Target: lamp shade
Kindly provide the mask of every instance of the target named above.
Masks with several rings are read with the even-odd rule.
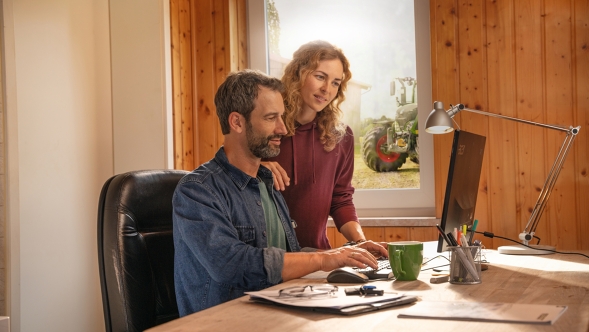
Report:
[[[454,130],[452,121],[450,117],[443,108],[443,103],[438,101],[434,102],[434,108],[427,118],[425,128],[426,132],[433,134],[440,134],[449,133]]]

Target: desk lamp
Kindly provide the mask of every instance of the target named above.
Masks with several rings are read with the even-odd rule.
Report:
[[[533,238],[541,216],[543,212],[548,199],[561,170],[570,148],[580,129],[580,126],[566,128],[561,126],[544,124],[497,114],[467,108],[462,104],[453,105],[449,110],[445,111],[442,102],[436,101],[434,104],[434,108],[426,120],[426,132],[433,134],[443,134],[453,132],[453,126],[452,119],[459,111],[466,111],[484,115],[518,122],[566,132],[565,138],[544,184],[537,201],[526,226],[523,232],[518,235],[523,244],[535,248],[531,249],[522,245],[516,246],[502,246],[498,247],[499,253],[506,254],[535,255],[533,254],[550,254],[556,247],[543,245],[530,245],[529,242]]]

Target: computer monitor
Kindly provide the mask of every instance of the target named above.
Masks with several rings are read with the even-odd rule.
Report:
[[[442,216],[440,225],[445,234],[451,232],[456,228],[460,229],[463,224],[472,225],[474,216],[484,152],[486,137],[461,130],[456,130],[454,134],[446,188]],[[438,252],[442,252],[447,250],[447,245],[442,237],[439,235],[438,246]]]

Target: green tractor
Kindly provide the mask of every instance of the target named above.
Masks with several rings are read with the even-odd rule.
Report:
[[[369,168],[377,172],[385,172],[396,171],[406,162],[407,158],[418,164],[419,162],[419,153],[417,107],[416,100],[417,96],[416,91],[416,82],[414,78],[406,77],[408,78],[397,78],[391,84],[391,95],[396,95],[396,82],[400,83],[400,94],[401,98],[397,97],[398,108],[394,120],[382,120],[373,122],[373,128],[368,131],[364,137],[362,144],[362,152],[363,160]],[[406,92],[409,87],[412,91],[412,97],[408,102]]]

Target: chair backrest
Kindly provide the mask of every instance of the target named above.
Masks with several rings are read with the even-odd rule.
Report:
[[[177,318],[178,314],[174,285],[174,251],[172,233],[172,196],[178,181],[189,172],[176,170],[149,170],[137,171],[116,175],[106,181],[100,194],[98,212],[98,257],[106,331],[141,331]]]

